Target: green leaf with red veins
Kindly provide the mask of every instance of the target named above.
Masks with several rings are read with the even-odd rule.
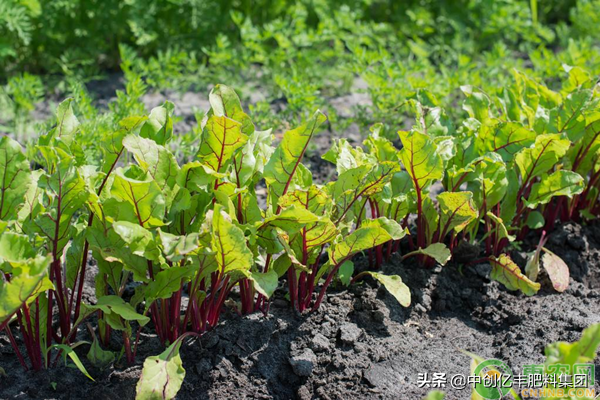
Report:
[[[533,125],[534,120],[539,107],[546,109],[551,109],[557,107],[562,101],[560,94],[549,89],[544,85],[537,82],[521,72],[513,69],[513,74],[515,78],[515,86],[517,95],[521,103],[521,106],[529,119],[530,125]]]
[[[208,115],[213,114],[220,117],[224,116],[240,123],[241,125],[241,132],[248,136],[254,134],[255,128],[249,116],[243,111],[239,97],[232,88],[222,84],[217,84],[211,91],[209,95],[209,101],[211,109]]]
[[[17,218],[17,213],[24,201],[24,197],[32,180],[32,176],[29,167],[29,163],[23,153],[21,146],[15,141],[7,136],[5,136],[0,139],[0,220],[10,221]]]
[[[173,154],[166,148],[157,144],[153,140],[147,139],[134,135],[128,135],[123,140],[123,145],[129,152],[133,154],[136,161],[141,168],[151,176],[158,185],[163,193],[169,205],[177,190],[175,186],[180,168]]]
[[[354,255],[360,252],[377,246],[392,240],[398,240],[405,236],[406,232],[397,222],[383,217],[375,219],[365,220],[360,227],[349,235],[344,237],[340,236],[338,241],[328,249],[329,258],[334,265],[349,259]]]
[[[403,147],[400,151],[400,158],[406,170],[413,181],[414,188],[421,193],[425,187],[432,182],[442,178],[444,171],[443,161],[441,157],[437,152],[437,147],[429,137],[422,133],[415,131],[410,132],[400,131],[399,134]]]
[[[525,275],[521,271],[518,265],[513,262],[507,254],[502,254],[497,258],[491,257],[490,262],[492,267],[491,278],[505,285],[508,290],[519,290],[528,296],[534,295],[540,288],[540,284],[532,281]]]
[[[584,69],[580,67],[576,66],[571,66],[563,65],[563,67],[568,74],[568,79],[564,80],[562,84],[562,93],[565,94],[571,93],[575,91],[579,88],[591,88],[595,83],[590,73]]]
[[[288,208],[284,209],[277,215],[269,217],[256,223],[255,235],[258,243],[267,250],[268,253],[272,254],[280,251],[280,243],[277,232],[279,231],[283,232],[287,235],[292,235],[297,233],[302,229],[309,226],[313,226],[320,221],[319,217],[303,207],[298,205],[293,205]]]
[[[149,283],[144,292],[146,301],[146,307],[147,309],[151,307],[152,303],[158,299],[166,299],[171,297],[173,293],[181,289],[183,284],[184,284],[190,280],[194,273],[193,269],[185,267],[171,267],[160,271],[155,277],[153,281]]]
[[[328,194],[335,202],[342,215],[345,212],[361,197],[363,189],[361,183],[367,181],[368,174],[372,171],[373,167],[372,165],[363,165],[361,166],[349,169],[340,174],[337,180],[326,187],[329,192]]]
[[[569,284],[569,276],[570,278],[569,268],[561,258],[552,252],[545,248],[544,249],[545,253],[542,257],[541,262],[551,281],[555,290],[559,292],[564,292],[567,288]]]
[[[525,203],[529,208],[535,209],[538,205],[549,203],[552,198],[558,196],[565,196],[572,197],[573,195],[580,194],[584,189],[584,179],[577,173],[566,170],[558,170],[549,175],[543,175],[540,181],[535,183],[532,187],[531,192]]]
[[[365,199],[373,196],[381,192],[385,186],[391,181],[395,173],[400,170],[400,164],[393,162],[381,162],[372,164],[365,164],[355,168],[347,170],[340,175],[335,183],[329,187],[331,196],[336,204],[337,208],[337,213],[333,219],[340,222],[346,220],[353,220],[360,211],[363,202],[358,199]]]
[[[234,152],[245,144],[248,138],[241,130],[241,123],[223,116],[212,115],[208,120],[202,132],[200,147],[196,157],[213,171],[219,173],[225,173],[233,158]]]
[[[140,132],[140,137],[151,139],[160,145],[164,145],[170,141],[173,133],[173,121],[172,116],[174,108],[174,104],[168,101],[166,101],[163,105],[153,108],[148,118],[141,127]]]
[[[585,113],[589,107],[595,105],[590,101],[592,98],[592,90],[583,89],[576,92],[571,93],[565,98],[563,103],[559,106],[550,110],[548,124],[546,128],[547,133],[565,133],[569,139],[574,142],[578,141],[584,134],[586,126],[586,122]]]
[[[473,206],[472,201],[472,193],[464,191],[465,192],[446,192],[440,193],[437,197],[440,207],[441,216],[440,220],[441,234],[446,234],[453,230],[458,233],[467,227],[478,215],[478,213]],[[443,240],[443,236],[439,239]]]
[[[180,187],[188,189],[191,192],[207,191],[212,188],[215,180],[225,178],[227,174],[221,173],[216,173],[208,166],[199,161],[192,161],[192,162],[184,164],[179,171],[177,178],[177,183]]]
[[[327,217],[319,217],[318,221],[310,224],[307,224],[305,228],[295,234],[291,234],[289,239],[290,245],[296,254],[302,254],[304,248],[307,253],[307,265],[313,262],[316,262],[316,257],[319,255],[321,247],[333,241],[340,233],[335,224]]]
[[[587,125],[583,137],[573,145],[569,151],[568,156],[575,171],[584,176],[586,176],[594,166],[598,159],[598,153],[600,150],[600,115],[598,115],[594,121],[587,121]]]
[[[545,134],[537,136],[534,144],[530,147],[521,150],[515,157],[515,162],[519,170],[523,183],[530,182],[533,177],[539,176],[554,167],[557,163],[566,153],[570,145],[570,141],[557,134]]]
[[[72,165],[72,157],[62,157],[58,148],[40,148],[49,162],[51,173],[43,175],[38,182],[39,186],[44,190],[44,204],[45,212],[38,214],[34,221],[36,229],[42,236],[47,238],[57,257],[73,235],[73,218],[90,197],[90,193],[79,170]]]
[[[179,352],[182,341],[177,340],[159,355],[147,357],[144,363],[142,373],[136,387],[136,400],[169,400],[175,398],[182,384],[185,377],[185,372]]]
[[[413,106],[416,122],[414,129],[426,133],[432,137],[437,137],[446,136],[454,133],[454,128],[451,121],[432,94],[426,90],[420,89],[416,94],[413,99],[409,100],[409,104]]]
[[[144,282],[148,281],[148,265],[146,259],[134,254],[129,248],[126,242],[116,233],[111,224],[100,218],[95,218],[91,226],[87,228],[87,232],[86,236],[93,251],[94,258],[98,261],[98,265],[100,272],[106,274],[108,283],[116,293],[120,290],[122,277],[121,274],[123,269],[132,272],[135,280]]]
[[[122,142],[124,137],[129,134],[129,130],[125,129],[119,129],[102,137],[100,147],[102,154],[102,163],[100,169],[103,173],[109,173],[114,169],[124,150]],[[141,124],[141,119],[139,123]]]
[[[414,201],[409,200],[415,196],[409,196],[410,192],[414,193],[413,185],[409,174],[405,171],[399,171],[394,174],[389,184],[384,189],[378,199],[385,210],[385,216],[394,220],[399,221],[405,217],[409,212],[414,211],[415,206]]]
[[[306,190],[296,190],[288,192],[287,194],[279,199],[279,205],[283,208],[287,208],[293,206],[302,207],[317,215],[328,214],[332,209],[331,199],[327,193],[325,188],[317,185],[312,185]]]
[[[505,196],[508,188],[507,170],[505,164],[497,153],[490,153],[476,159],[468,165],[473,168],[473,172],[468,177],[467,189],[472,192],[474,201],[478,209],[482,208],[485,198],[486,211],[497,205]],[[459,189],[455,187],[454,190]]]
[[[140,116],[134,115],[130,116],[124,118],[119,121],[119,127],[123,130],[128,132],[133,131],[139,130],[148,119],[148,116]]]
[[[0,325],[7,321],[24,303],[30,304],[41,293],[54,287],[51,281],[47,278],[48,267],[52,258],[51,256],[43,257],[38,255],[36,257],[18,261],[9,262],[11,278],[9,282],[4,279],[0,279]],[[11,236],[13,241],[18,241],[18,236]],[[1,268],[8,273],[6,266]]]
[[[165,225],[162,221],[165,213],[165,199],[158,184],[150,177],[144,180],[140,180],[131,178],[126,175],[128,171],[121,169],[117,169],[114,174],[114,179],[109,192],[118,203],[112,204],[122,218],[117,218],[132,222],[136,222],[141,226],[147,228],[157,227]],[[110,212],[109,215],[115,215]]]
[[[498,153],[506,163],[512,161],[516,153],[522,149],[531,145],[535,141],[536,133],[530,129],[517,122],[503,122],[487,129],[483,130],[476,140],[476,144],[479,154],[483,155],[486,153]]]
[[[297,190],[289,193],[281,198],[279,203],[285,210],[291,207],[304,209],[309,211],[314,215],[323,215],[303,226],[302,229],[293,234],[290,234],[289,241],[291,248],[298,254],[302,254],[305,250],[308,256],[307,260],[307,264],[316,261],[317,253],[321,246],[332,241],[339,233],[337,227],[333,223],[328,216],[330,213],[332,205],[331,200],[323,188],[313,185],[307,190]],[[291,233],[289,229],[287,233]]]
[[[233,223],[228,215],[223,211],[221,206],[216,203],[212,220],[212,235],[211,246],[216,258],[218,266],[220,271],[226,274],[234,272],[237,270],[245,271],[249,271],[254,264],[254,257],[251,250],[247,246],[244,232]]]
[[[249,188],[245,188],[238,192],[242,195],[241,220],[244,224],[255,224],[259,222],[263,219],[263,214],[258,202],[257,196],[254,190]]]
[[[200,246],[198,233],[191,233],[188,235],[178,236],[159,230],[159,237],[163,252],[165,254],[166,258],[173,262],[179,262],[188,254],[194,251]]]
[[[308,224],[314,223],[318,221],[319,217],[305,208],[300,206],[293,205],[288,208],[283,209],[279,214],[267,218],[260,224],[259,229],[265,229],[274,227],[279,228],[289,233],[293,233],[297,232]]]
[[[277,204],[279,198],[291,190],[298,189],[293,183],[294,178],[311,139],[315,135],[319,128],[326,120],[326,116],[318,110],[307,122],[292,130],[285,133],[281,142],[267,163],[264,170],[264,177],[268,186],[272,204]]]
[[[24,232],[28,232],[32,230],[26,227],[32,226],[34,218],[41,212],[43,211],[42,198],[43,190],[38,184],[40,178],[44,175],[44,171],[40,169],[31,172],[29,185],[26,188],[23,200],[23,203],[17,213],[17,219],[21,225]]]
[[[289,237],[286,233],[282,231],[277,231],[277,239],[280,243],[281,249],[283,252],[284,257],[280,257],[278,259],[282,258],[281,263],[276,271],[277,271],[279,275],[280,272],[285,272],[288,270],[283,271],[280,269],[286,266],[292,266],[300,271],[310,272],[310,269],[299,260],[297,255],[294,250],[290,247],[289,242]]]

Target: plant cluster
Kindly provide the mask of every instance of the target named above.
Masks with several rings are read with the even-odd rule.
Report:
[[[122,335],[127,361],[134,362],[141,328],[150,322],[163,344],[177,343],[187,333],[199,334],[215,326],[234,289],[240,305],[233,307],[242,314],[268,309],[268,299],[277,288],[279,277],[287,274],[291,303],[300,311],[317,309],[339,268],[359,252],[402,237],[405,233],[398,223],[383,217],[357,222],[356,206],[363,193],[354,192],[351,181],[342,180],[326,185],[313,184],[310,170],[301,162],[309,142],[326,118],[320,111],[298,128],[288,131],[275,149],[270,132],[256,129],[233,90],[220,84],[210,93],[211,110],[202,118],[200,143],[193,161],[180,165],[168,147],[173,134],[172,105],[167,102],[147,115],[122,118],[116,130],[102,131],[88,143],[69,99],[58,108],[56,126],[38,140],[35,157],[28,161],[19,144],[5,135],[0,142],[0,160],[2,181],[0,257],[2,261],[0,328],[6,331],[24,368],[40,369],[52,365],[61,353],[76,357],[70,347],[75,343],[79,325],[91,315],[98,316],[98,343],[91,350],[100,354],[99,344],[106,345],[115,331]],[[96,305],[83,303],[83,292],[90,253],[97,262],[99,272],[95,278]],[[371,273],[406,305],[410,302],[408,289],[398,277]],[[14,340],[11,325],[16,325],[24,338],[29,365]],[[385,182],[372,164],[369,178],[378,181],[370,193],[380,191]],[[257,184],[266,183],[268,196],[257,196]],[[396,165],[385,168],[383,176],[388,182]],[[134,295],[125,299],[125,289],[134,285]]]
[[[452,125],[443,111],[423,91],[411,101],[416,117],[416,126],[409,132],[399,132],[403,147],[398,154],[405,170],[396,175],[398,191],[391,196],[407,196],[401,218],[407,212],[416,213],[416,232],[410,246],[419,249],[438,242],[446,243],[452,252],[465,241],[485,243],[485,252],[492,264],[492,276],[511,289],[518,289],[529,295],[538,291],[540,285],[534,282],[538,275],[540,251],[546,252],[543,263],[556,288],[565,288],[568,281],[568,268],[558,257],[543,247],[544,236],[524,275],[504,252],[510,242],[522,240],[530,230],[551,230],[557,219],[578,221],[599,217],[598,197],[600,170],[600,134],[597,83],[584,69],[569,67],[560,91],[554,91],[518,71],[514,71],[514,83],[506,87],[498,97],[468,85],[461,88],[466,97],[463,107],[469,117],[457,126]],[[431,189],[437,182],[442,188],[434,203]]]
[[[181,383],[179,349],[185,337],[199,335],[216,326],[226,306],[240,313],[268,312],[269,299],[284,281],[291,305],[298,313],[317,310],[334,279],[348,285],[368,275],[383,285],[404,306],[410,305],[410,290],[397,275],[388,276],[377,271],[387,257],[401,249],[400,242],[406,235],[408,250],[402,258],[413,257],[424,267],[448,262],[461,246],[482,244],[485,258],[466,262],[490,261],[492,278],[529,296],[541,289],[536,277],[543,265],[557,291],[565,291],[569,278],[566,264],[544,247],[545,235],[523,271],[507,255],[507,247],[533,230],[550,230],[558,219],[565,221],[598,218],[600,179],[600,119],[597,83],[583,68],[568,68],[561,90],[556,92],[516,70],[513,83],[496,96],[470,86],[462,87],[466,117],[460,124],[453,123],[429,92],[420,91],[407,102],[416,119],[411,131],[399,131],[400,149],[382,135],[382,124],[375,125],[361,147],[342,139],[338,140],[322,158],[336,165],[337,179],[318,183],[302,162],[310,142],[327,119],[319,110],[301,125],[286,132],[275,148],[271,131],[258,131],[233,89],[219,84],[209,93],[210,110],[200,118],[199,141],[191,160],[182,163],[173,153],[173,103],[166,102],[146,115],[121,117],[115,129],[78,121],[70,98],[58,106],[56,126],[40,137],[31,156],[27,156],[17,142],[5,135],[0,141],[0,270],[0,330],[6,331],[23,368],[45,369],[67,354],[87,375],[74,350],[80,324],[95,315],[99,327],[88,357],[99,365],[114,360],[113,354],[102,349],[118,331],[128,363],[134,362],[142,328],[149,325],[168,348],[163,354],[147,361],[137,392],[143,398],[159,388],[176,393]],[[85,303],[83,296],[90,255],[97,261],[94,304]],[[353,256],[367,252],[371,268],[354,275]],[[24,339],[26,354],[21,354],[11,327],[16,326]],[[123,99],[114,107],[137,108]]]

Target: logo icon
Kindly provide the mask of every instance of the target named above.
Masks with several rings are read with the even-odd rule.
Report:
[[[474,384],[474,389],[483,399],[492,400],[500,399],[504,396],[507,395],[512,387],[512,372],[508,365],[502,361],[497,359],[489,359],[479,364],[475,369],[473,375],[481,377],[481,381]]]

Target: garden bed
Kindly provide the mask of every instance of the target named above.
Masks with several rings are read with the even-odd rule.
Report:
[[[266,0],[258,9],[245,2],[169,1],[149,7],[143,1],[57,2],[8,0],[0,6],[0,176],[0,399],[309,399],[478,400],[496,396],[455,377],[492,378],[509,369],[516,375],[527,375],[533,364],[543,379],[583,372],[579,367],[597,363],[600,332],[600,63],[596,15],[600,15],[600,0],[547,1],[463,0],[459,2],[311,1]],[[600,393],[600,368],[596,367],[593,397]],[[502,391],[506,398],[523,400],[514,392]],[[547,380],[539,388],[563,387]]]
[[[374,280],[367,279],[345,288],[335,281],[317,312],[300,315],[290,307],[286,280],[282,277],[267,314],[256,312],[245,317],[237,315],[229,303],[218,326],[197,339],[187,338],[180,351],[186,376],[177,399],[211,398],[340,399],[421,399],[433,388],[447,392],[447,399],[463,399],[469,397],[469,389],[459,390],[449,387],[419,387],[418,376],[422,373],[469,374],[470,358],[462,350],[484,357],[505,360],[515,373],[525,365],[544,363],[544,346],[557,341],[577,341],[585,327],[600,322],[600,222],[596,220],[582,225],[572,222],[557,225],[549,234],[546,247],[564,260],[570,269],[570,285],[563,294],[555,292],[547,275],[540,275],[541,290],[531,298],[490,279],[491,265],[481,259],[485,248],[474,248],[463,241],[454,251],[454,260],[444,266],[423,269],[414,257],[403,261],[401,256],[410,252],[407,239],[402,239],[401,251],[392,255],[384,264],[381,273],[400,276],[412,293],[411,307],[403,308],[394,297]],[[145,358],[164,351],[151,321],[143,328],[135,363],[128,364],[123,353],[117,362],[103,370],[94,367],[86,358],[92,336],[83,324],[75,342],[84,341],[74,349],[95,381],[90,380],[74,368],[66,368],[61,360],[56,367],[36,372],[25,372],[16,358],[6,333],[0,333],[0,378],[0,398],[42,398],[93,399],[134,398]],[[313,139],[304,159],[317,183],[326,183],[336,178],[336,166],[320,157],[331,147],[335,138],[346,138],[352,146],[360,146],[365,134],[354,124],[341,134],[328,125]],[[207,109],[211,106],[202,96],[191,92],[180,95],[155,93],[144,96],[142,100],[148,109],[158,106],[167,99],[184,104],[174,112],[182,120],[174,126],[175,135],[189,132],[195,124],[194,108]],[[535,250],[540,240],[539,232],[530,232],[520,244],[511,248],[510,256],[522,268],[527,262],[527,253]],[[351,95],[332,99],[328,102],[342,118],[351,109],[365,104],[365,97]],[[90,258],[83,294],[84,303],[95,304],[94,278],[98,270],[95,260]],[[109,91],[96,91],[99,109],[105,109],[115,88],[121,88],[119,75],[110,79]],[[368,258],[363,255],[354,258],[356,274],[369,268]],[[108,349],[118,354],[123,347],[120,335],[113,335]],[[259,202],[265,202],[265,188],[262,180],[256,193]],[[434,198],[444,188],[437,181],[430,189]],[[129,284],[122,297],[129,302],[135,291]],[[14,335],[23,353],[25,349],[21,335]],[[96,316],[87,320],[97,332]],[[47,104],[39,112],[40,118],[46,118]],[[415,237],[415,218],[411,217],[411,228]],[[282,132],[274,132],[279,143]],[[596,382],[600,381],[600,371],[596,372]]]
[[[425,271],[394,256],[385,266],[384,272],[400,275],[412,291],[413,305],[404,309],[384,290],[372,282],[342,290],[332,290],[317,313],[306,316],[293,314],[282,290],[276,292],[268,316],[257,313],[244,317],[227,314],[218,327],[198,340],[190,340],[181,350],[186,377],[177,399],[269,398],[330,399],[420,399],[429,391],[417,385],[419,373],[468,374],[470,359],[458,349],[463,349],[485,357],[502,359],[518,372],[524,364],[543,363],[545,345],[557,341],[577,341],[584,327],[600,322],[600,224],[595,222],[587,226],[568,224],[560,226],[550,235],[548,247],[564,259],[571,269],[570,287],[563,294],[555,293],[547,282],[536,296],[529,297],[506,290],[496,282],[489,280],[489,264],[458,267],[455,263]],[[0,378],[0,398],[27,398],[96,399],[133,398],[144,358],[159,353],[160,344],[155,335],[143,334],[135,366],[118,365],[102,371],[85,364],[96,381],[92,382],[76,370],[61,366],[37,373],[22,370],[5,336],[0,336],[0,363],[7,375]],[[469,392],[445,388],[449,399],[466,399]],[[88,345],[77,348],[84,363]],[[119,351],[120,344],[115,341],[113,350]]]

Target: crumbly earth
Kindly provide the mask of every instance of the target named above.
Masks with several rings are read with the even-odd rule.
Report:
[[[536,296],[530,297],[505,290],[502,286],[489,280],[490,265],[461,266],[453,264],[431,270],[421,269],[411,262],[402,263],[396,255],[384,266],[384,272],[399,274],[412,290],[413,304],[404,309],[382,288],[371,280],[348,289],[335,287],[317,313],[301,316],[292,312],[282,290],[277,292],[267,317],[259,313],[244,317],[227,313],[218,327],[198,340],[190,340],[181,348],[186,377],[177,399],[223,399],[227,398],[296,399],[421,399],[429,390],[418,386],[418,373],[468,374],[470,359],[459,350],[466,350],[487,358],[498,358],[507,362],[513,371],[522,371],[523,365],[544,362],[544,345],[557,341],[577,341],[584,327],[600,322],[600,222],[584,226],[570,223],[558,227],[550,236],[548,247],[563,258],[572,271],[569,289],[559,295],[542,276],[543,288]],[[37,373],[22,371],[5,336],[0,336],[0,365],[7,375],[0,377],[0,398],[69,399],[133,399],[144,358],[162,350],[155,336],[144,332],[136,364],[129,367],[122,362],[105,370],[93,368],[84,357],[89,345],[78,346],[78,352],[94,378],[94,383],[74,369],[61,366]],[[467,399],[470,392],[446,387],[447,399]],[[357,268],[366,268],[366,260],[358,260]],[[531,246],[537,239],[533,236],[525,241]],[[112,349],[118,350],[120,345],[115,337]],[[516,261],[524,254],[513,253]],[[600,371],[596,371],[596,381],[600,381]]]

